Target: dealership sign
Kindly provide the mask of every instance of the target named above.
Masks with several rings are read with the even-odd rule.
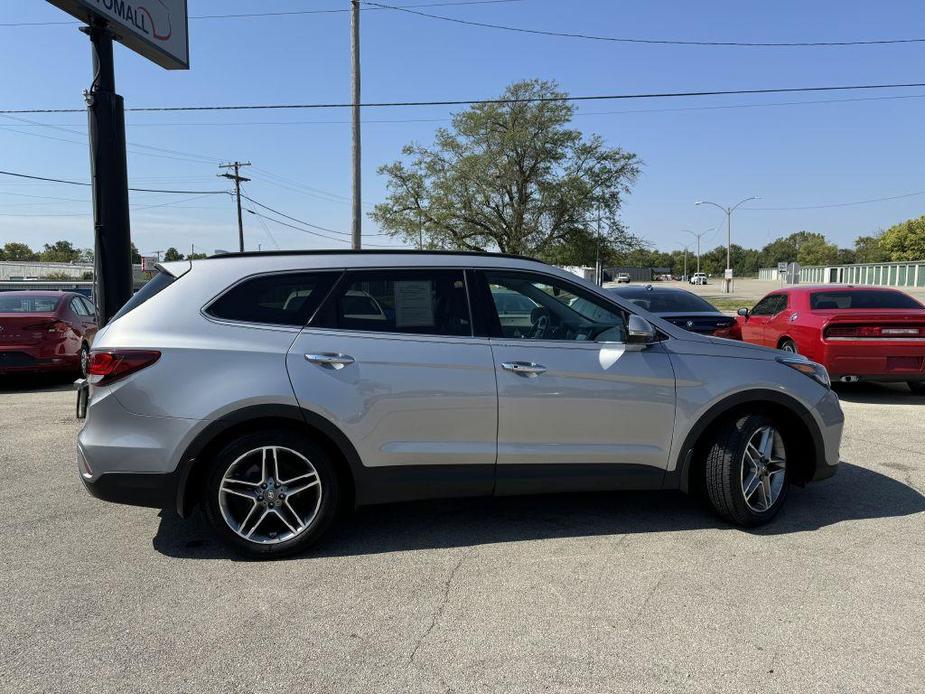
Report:
[[[78,19],[88,23],[94,15],[107,21],[116,40],[148,59],[167,69],[189,69],[187,5],[186,0],[47,0],[52,4],[64,10]]]

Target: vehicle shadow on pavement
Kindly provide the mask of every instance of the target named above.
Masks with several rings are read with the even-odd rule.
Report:
[[[79,377],[74,373],[62,372],[64,373],[20,374],[0,374],[0,393],[58,392],[73,390],[73,382]]]
[[[897,405],[925,405],[925,395],[918,395],[911,393],[905,383],[885,383],[863,382],[852,384],[836,384],[835,389],[839,399],[845,402],[864,404]]]
[[[293,559],[374,554],[423,549],[446,548],[517,541],[707,529],[713,528],[764,535],[777,535],[813,530],[844,521],[903,516],[925,511],[925,496],[909,485],[868,469],[843,462],[835,478],[803,488],[793,487],[784,510],[769,526],[744,531],[721,521],[700,502],[678,492],[613,492],[415,502],[362,508],[342,519],[314,549]],[[160,525],[153,541],[154,548],[166,556],[189,558],[238,558],[233,552],[214,539],[201,512],[183,521],[174,512],[162,511]]]

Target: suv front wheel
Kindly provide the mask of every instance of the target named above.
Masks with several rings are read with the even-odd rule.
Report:
[[[707,452],[705,461],[706,491],[713,507],[724,518],[742,526],[756,526],[770,521],[778,512],[785,500],[788,488],[785,440],[774,421],[764,415],[750,414],[729,421],[719,427]]]
[[[248,434],[235,439],[223,448],[214,459],[206,483],[206,514],[212,527],[224,541],[243,554],[263,558],[286,556],[302,551],[319,539],[335,516],[339,499],[339,488],[337,475],[327,455],[321,449],[299,434],[284,430]]]

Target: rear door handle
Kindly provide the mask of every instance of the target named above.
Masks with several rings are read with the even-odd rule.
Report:
[[[306,353],[304,358],[311,363],[338,370],[343,368],[348,365],[352,364],[356,361],[352,356],[340,353]]]
[[[543,373],[547,371],[547,367],[533,362],[517,361],[511,362],[502,362],[502,368],[517,374],[527,376],[535,376]]]

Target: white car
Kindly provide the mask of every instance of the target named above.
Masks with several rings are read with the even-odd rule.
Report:
[[[630,283],[631,279],[628,273],[618,273],[614,280],[617,284],[623,283]]]
[[[689,283],[693,285],[704,285],[708,284],[707,277],[705,273],[694,273],[689,279]]]

